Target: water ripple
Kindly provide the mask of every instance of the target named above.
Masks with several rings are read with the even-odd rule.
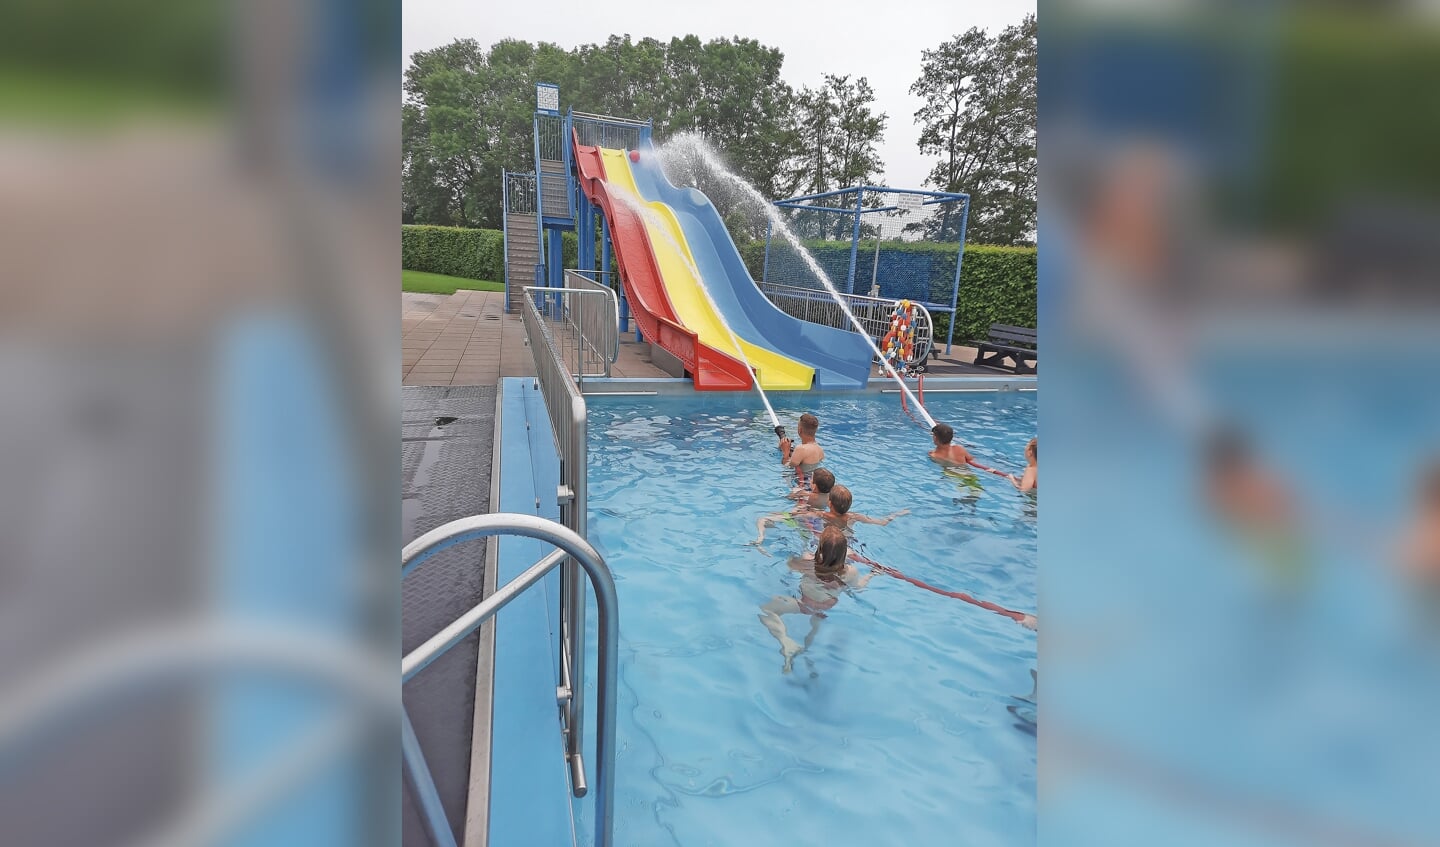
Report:
[[[1034,704],[1016,693],[1030,690],[1036,637],[1008,619],[878,574],[865,590],[840,597],[786,676],[779,645],[757,617],[773,596],[794,596],[800,581],[785,559],[806,552],[811,536],[791,526],[767,533],[769,557],[744,543],[754,538],[756,518],[786,507],[786,483],[768,426],[737,395],[698,396],[678,399],[595,399],[591,405],[590,532],[615,572],[623,616],[616,821],[624,844],[1009,843],[1033,840]],[[777,397],[777,409],[788,428],[803,409],[819,414],[828,467],[854,492],[854,511],[879,516],[907,507],[912,512],[886,525],[855,528],[855,547],[917,578],[1019,610],[1035,609],[1036,502],[995,477],[960,483],[924,459],[929,437],[900,413],[893,397],[880,398]],[[1036,428],[1034,395],[946,395],[929,398],[932,415],[955,426],[961,440],[987,463],[1018,470],[1024,445]],[[805,615],[785,615],[790,636],[802,642],[811,624]],[[864,814],[853,800],[858,796],[887,815]]]

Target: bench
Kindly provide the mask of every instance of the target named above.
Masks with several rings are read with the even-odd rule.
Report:
[[[1035,374],[1038,360],[1038,343],[1036,329],[999,324],[991,324],[987,340],[969,342],[978,348],[974,365],[1006,368],[1005,360],[1010,360],[1014,374]]]

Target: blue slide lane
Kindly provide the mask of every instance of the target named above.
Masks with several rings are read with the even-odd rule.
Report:
[[[814,367],[817,388],[863,388],[868,380],[873,355],[865,339],[856,333],[803,321],[784,313],[770,302],[754,283],[716,208],[704,194],[693,188],[676,188],[665,176],[652,147],[647,145],[632,168],[638,190],[645,200],[663,202],[674,211],[707,288],[724,320],[738,336]]]

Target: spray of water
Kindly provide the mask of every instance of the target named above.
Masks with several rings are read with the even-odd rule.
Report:
[[[701,292],[714,312],[717,319],[727,335],[737,356],[750,371],[754,370],[745,354],[737,336],[729,326],[713,298],[698,269],[689,256],[672,235],[666,221],[640,198],[622,186],[612,185],[612,196],[647,222],[649,232],[660,232],[674,251],[681,259],[696,281]],[[773,426],[780,426],[778,418],[758,378],[754,378],[751,383],[759,395]]]
[[[753,204],[764,210],[772,225],[791,246],[834,299],[842,311],[868,345],[887,373],[897,384],[914,407],[919,409],[929,427],[935,427],[935,421],[915,396],[887,358],[883,356],[874,341],[846,304],[832,281],[791,230],[778,209],[747,181],[727,169],[718,155],[702,136],[692,133],[682,133],[667,141],[661,149],[662,157],[688,159],[687,164],[693,165],[697,160],[739,189]]]

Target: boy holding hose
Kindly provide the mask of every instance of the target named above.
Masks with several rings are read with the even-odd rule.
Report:
[[[811,486],[811,476],[816,468],[822,463],[825,457],[825,452],[816,439],[819,423],[818,418],[812,414],[806,413],[800,417],[797,429],[799,434],[801,443],[797,446],[787,437],[783,436],[783,429],[777,427],[777,435],[781,435],[778,445],[783,465],[795,468],[799,485],[808,490]]]

